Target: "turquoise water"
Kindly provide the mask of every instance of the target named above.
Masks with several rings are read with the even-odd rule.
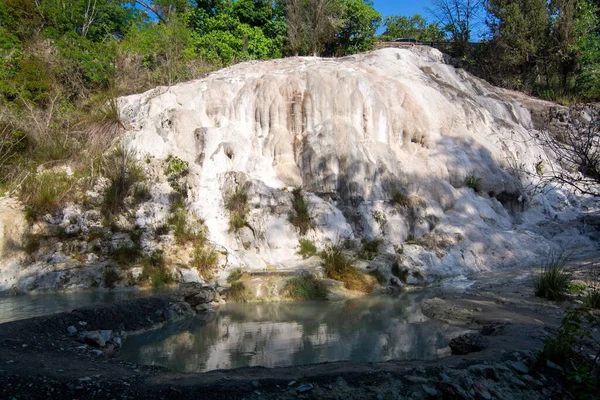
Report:
[[[127,337],[119,358],[140,364],[159,365],[181,372],[201,372],[218,369],[228,369],[249,366],[274,367],[347,360],[366,362],[384,361],[392,359],[411,360],[435,359],[449,354],[448,339],[457,334],[449,326],[424,317],[418,305],[424,296],[417,294],[403,294],[396,297],[386,296],[331,302],[326,301],[312,302],[231,304],[219,308],[214,312],[199,315],[193,319],[171,324],[159,330]]]

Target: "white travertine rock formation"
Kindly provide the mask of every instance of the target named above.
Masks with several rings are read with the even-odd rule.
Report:
[[[387,49],[339,59],[300,58],[244,63],[214,73],[205,78],[120,99],[121,115],[129,128],[124,141],[142,157],[166,158],[173,155],[189,162],[188,195],[190,208],[205,220],[211,239],[236,255],[237,262],[251,268],[298,266],[297,246],[300,235],[288,221],[292,197],[287,188],[302,187],[309,201],[315,226],[306,236],[320,247],[341,237],[383,237],[384,249],[391,253],[409,239],[421,245],[405,245],[402,263],[427,275],[452,275],[520,262],[530,262],[557,249],[554,244],[518,222],[536,221],[544,217],[523,186],[527,184],[511,173],[518,167],[533,172],[543,153],[529,141],[532,126],[530,112],[507,93],[444,63],[440,51],[425,47],[407,49]],[[229,192],[240,185],[248,189],[250,208],[249,222],[254,241],[228,231],[228,213],[223,204]],[[390,201],[396,191],[406,194],[412,203],[408,206],[396,206]],[[465,185],[469,177],[477,184],[477,192]],[[159,216],[141,222],[159,222]]]

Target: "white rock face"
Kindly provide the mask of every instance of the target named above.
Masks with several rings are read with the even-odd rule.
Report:
[[[207,78],[120,99],[121,115],[129,128],[124,140],[143,158],[176,156],[190,163],[189,206],[205,220],[211,240],[227,249],[240,264],[253,269],[280,268],[298,264],[297,248],[300,234],[288,221],[292,197],[287,188],[302,187],[310,204],[314,227],[306,236],[322,248],[327,243],[343,237],[379,237],[385,240],[382,248],[391,253],[408,240],[451,238],[450,245],[404,245],[403,263],[428,275],[454,275],[516,263],[529,263],[558,249],[557,245],[531,230],[534,223],[554,212],[553,204],[565,200],[564,196],[546,197],[530,204],[526,184],[510,173],[516,165],[534,173],[536,163],[545,155],[527,139],[532,126],[530,112],[507,93],[442,62],[442,53],[430,48],[420,47],[409,49],[386,49],[340,59],[298,58],[240,64],[212,74]],[[242,186],[248,189],[250,212],[248,220],[254,239],[228,232],[228,213],[223,206],[229,190]],[[401,208],[390,201],[396,190],[414,198],[414,206]],[[476,178],[478,193],[466,185],[467,177]]]

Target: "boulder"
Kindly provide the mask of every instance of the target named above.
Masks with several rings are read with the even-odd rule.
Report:
[[[451,340],[449,344],[452,354],[457,355],[463,355],[483,350],[486,346],[484,339],[482,335],[478,333],[468,333],[457,337]]]

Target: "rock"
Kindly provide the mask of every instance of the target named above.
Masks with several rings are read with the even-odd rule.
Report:
[[[251,386],[256,389],[261,387],[261,385],[259,381],[255,380],[251,381]]]
[[[515,387],[523,389],[528,387],[528,385],[526,384],[521,380],[515,377],[511,377],[510,380],[510,381]]]
[[[98,332],[101,336],[105,343],[109,342],[111,340],[112,336],[112,330],[99,330]]]
[[[120,347],[122,343],[122,339],[119,337],[113,337],[112,342],[118,347]]]
[[[425,299],[421,304],[421,310],[427,317],[435,319],[451,324],[471,324],[474,319],[472,312],[466,309],[462,309],[455,306],[440,298]]]
[[[487,336],[495,336],[501,334],[507,324],[508,323],[502,322],[496,322],[494,323],[488,324],[483,327],[480,332],[482,335]]]
[[[310,391],[314,389],[314,386],[311,384],[304,384],[302,385],[301,385],[296,389],[297,393],[302,394]]]
[[[524,375],[529,373],[529,369],[524,362],[520,361],[515,362],[509,363],[509,365],[512,369],[521,374],[525,374]]]
[[[428,383],[428,381],[426,378],[415,376],[407,376],[406,379],[407,380],[410,382],[415,383]]]
[[[101,356],[103,353],[103,351],[98,349],[93,349],[89,351],[91,352],[90,353],[94,354],[98,356]]]
[[[83,332],[81,335],[84,343],[96,347],[103,347],[107,344],[106,343],[102,335],[97,331],[93,331],[89,332]]]
[[[180,276],[180,281],[183,283],[202,283],[202,281],[198,273],[197,269],[193,268],[195,269],[181,269],[179,270]]]
[[[475,333],[468,333],[457,337],[451,340],[449,344],[452,354],[457,355],[463,355],[483,350],[486,346],[483,338],[481,334]]]
[[[428,385],[424,384],[422,384],[422,388],[423,390],[428,396],[433,397],[438,395],[438,393],[436,389]]]
[[[67,329],[69,336],[75,336],[77,334],[78,330],[73,326],[69,326]]]
[[[488,379],[492,379],[499,382],[499,376],[496,370],[493,366],[481,364],[475,364],[477,365],[472,365],[468,367],[468,371],[472,373],[483,377]]]

